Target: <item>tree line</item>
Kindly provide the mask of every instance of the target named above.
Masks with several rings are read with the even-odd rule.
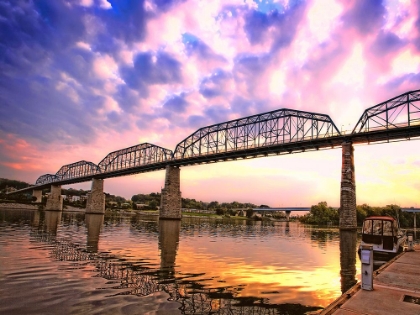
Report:
[[[381,207],[373,207],[366,204],[356,206],[357,225],[361,226],[365,218],[369,216],[391,216],[398,219],[400,223],[400,226],[404,228],[413,227],[414,223],[414,217],[413,213],[404,212],[398,205],[388,205]],[[312,206],[310,212],[303,216],[299,217],[299,221],[306,224],[325,225],[330,224],[335,225],[339,225],[339,210],[328,206],[327,202],[324,201]]]
[[[236,201],[219,203],[218,201],[205,202],[194,199],[186,198],[181,198],[181,207],[186,209],[209,210],[213,210],[217,212],[227,212],[230,210],[241,208],[244,209],[251,208],[255,208],[256,205],[249,203],[241,203]],[[157,192],[158,193],[142,194],[137,194],[132,196],[131,200],[133,204],[133,208],[140,204],[144,208],[157,209],[160,205],[161,197],[161,193]]]

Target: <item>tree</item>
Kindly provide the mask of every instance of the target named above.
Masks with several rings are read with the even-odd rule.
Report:
[[[149,202],[149,205],[150,209],[154,210],[158,210],[157,209],[158,204],[156,200],[153,200]]]
[[[328,207],[327,202],[324,201],[312,206],[310,212],[299,219],[302,223],[315,224],[324,225],[330,222],[334,224],[338,224],[339,218],[338,210]]]
[[[250,208],[246,210],[246,217],[248,218],[252,218],[253,214],[254,214],[254,210],[251,208]]]

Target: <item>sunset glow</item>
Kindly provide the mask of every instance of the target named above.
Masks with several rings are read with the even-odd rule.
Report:
[[[147,142],[173,150],[177,144],[201,127],[264,112],[285,108],[328,114],[342,132],[350,133],[365,109],[403,93],[420,88],[420,3],[416,1],[381,0],[377,1],[304,0],[224,1],[152,1],[105,0],[97,1],[6,1],[0,1],[0,176],[34,183],[40,175],[56,173],[62,165],[84,160],[99,163],[109,152]],[[331,206],[339,206],[341,163],[341,148],[330,150],[181,168],[181,189],[183,197],[206,201],[235,201],[276,206],[310,206],[324,200]],[[419,206],[420,175],[419,142],[413,140],[396,143],[355,146],[357,202],[378,206],[394,203],[404,207]],[[105,192],[130,198],[137,193],[160,192],[164,182],[164,171],[105,180]],[[89,189],[90,182],[74,186]]]

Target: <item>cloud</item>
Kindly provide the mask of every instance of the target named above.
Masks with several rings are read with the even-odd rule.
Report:
[[[383,0],[372,0],[370,1],[342,1],[343,3],[350,4],[345,8],[345,12],[342,18],[344,24],[345,24],[349,27],[356,29],[360,35],[366,36],[370,34],[376,30],[380,29],[383,24],[385,20],[386,9],[384,5]]]
[[[0,0],[0,134],[7,139],[2,145],[2,171],[23,175],[26,168],[52,174],[62,165],[81,160],[97,162],[110,151],[149,141],[173,149],[177,143],[202,127],[281,108],[289,108],[328,114],[342,129],[351,129],[366,108],[419,86],[419,19],[420,6],[417,2],[332,0],[318,1],[246,1],[240,0],[206,1],[98,0],[14,1]],[[21,158],[26,150],[34,153],[30,164],[24,164]],[[56,168],[49,165],[49,156],[54,156]],[[325,174],[332,172],[325,168]]]

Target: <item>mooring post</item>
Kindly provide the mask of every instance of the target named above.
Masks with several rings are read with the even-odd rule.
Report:
[[[63,199],[61,195],[61,185],[51,185],[51,190],[49,195],[48,196],[46,205],[45,210],[63,211]]]
[[[342,165],[341,178],[340,201],[339,226],[340,230],[350,230],[357,229],[356,202],[355,168],[354,167],[354,150],[352,142],[347,141],[342,143]]]
[[[104,214],[105,212],[105,205],[104,184],[104,180],[102,179],[92,179],[92,184],[91,191],[92,192],[88,193],[86,205],[86,214]]]
[[[159,219],[175,219],[179,220],[182,216],[181,211],[182,202],[181,202],[180,179],[180,168],[176,166],[171,166],[166,166],[165,185],[161,192],[161,201],[159,215]]]

